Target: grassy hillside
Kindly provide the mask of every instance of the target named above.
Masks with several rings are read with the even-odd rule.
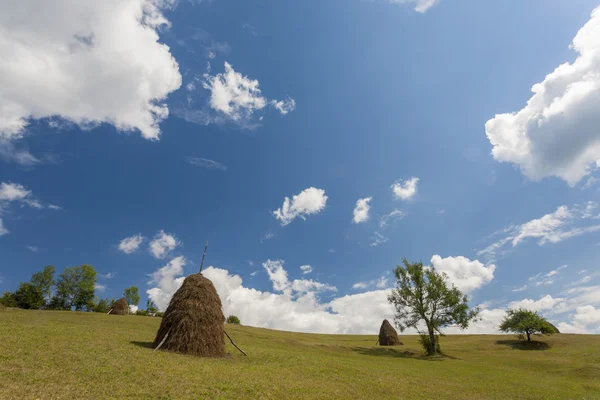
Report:
[[[446,357],[433,359],[423,358],[416,337],[401,337],[406,345],[391,349],[375,348],[376,336],[298,334],[246,327],[227,326],[228,332],[249,357],[244,357],[228,344],[230,359],[202,359],[165,352],[153,352],[150,346],[159,325],[159,318],[132,316],[114,316],[89,313],[33,311],[0,309],[0,399],[177,399],[181,398],[248,399],[590,399],[600,399],[600,336],[559,335],[545,340],[550,345],[548,349],[525,350],[509,336],[452,336],[441,339]]]

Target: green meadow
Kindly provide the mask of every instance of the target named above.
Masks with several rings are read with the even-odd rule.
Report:
[[[160,322],[159,318],[136,316],[116,316],[94,313],[0,309],[0,399],[333,399],[600,399],[600,335],[555,335],[528,347],[507,335],[459,335],[442,337],[442,357],[426,358],[415,336],[400,336],[405,345],[391,348],[376,347],[377,335],[325,335],[293,333],[241,326],[226,325],[226,330],[248,356],[244,356],[227,342],[230,359],[205,359],[152,350],[151,345]]]

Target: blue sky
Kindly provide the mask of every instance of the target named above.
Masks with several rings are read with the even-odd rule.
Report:
[[[346,0],[265,2],[141,0],[80,4],[65,0],[42,6],[33,2],[8,3],[0,9],[0,203],[0,291],[12,290],[45,265],[68,266],[91,263],[101,276],[97,296],[119,298],[124,288],[134,285],[164,308],[184,276],[198,271],[205,240],[209,242],[205,274],[215,282],[227,314],[236,314],[248,325],[312,332],[375,332],[382,318],[394,316],[385,296],[393,282],[390,272],[404,257],[436,266],[483,308],[483,320],[469,331],[494,333],[505,308],[522,305],[538,310],[569,332],[600,332],[599,187],[595,181],[600,141],[600,40],[600,4],[596,1],[533,0],[526,2]]]

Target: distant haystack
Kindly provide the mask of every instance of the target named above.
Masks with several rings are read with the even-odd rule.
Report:
[[[163,316],[162,321],[154,342],[154,349],[161,345],[161,349],[204,357],[225,357],[224,326],[225,319],[222,309],[221,301],[212,282],[201,274],[197,273],[189,276],[185,279],[181,287],[173,296]]]
[[[397,332],[389,322],[386,318],[382,323],[379,334],[379,344],[382,346],[389,346],[402,345],[399,339]]]
[[[112,307],[112,309],[109,314],[124,315],[129,314],[129,307],[127,302],[125,298],[121,298],[115,302]]]

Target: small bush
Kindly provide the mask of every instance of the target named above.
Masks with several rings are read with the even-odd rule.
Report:
[[[420,334],[419,337],[420,335],[419,341],[421,345],[429,355],[433,355],[431,354],[430,353],[430,344],[431,344],[429,335],[427,334]],[[436,343],[435,348],[436,346],[436,353],[441,353],[441,350],[439,340],[439,336],[435,334],[435,339]]]
[[[226,319],[227,324],[234,324],[238,325],[240,324],[240,320],[237,316],[231,315]]]
[[[147,316],[149,315],[147,311],[148,310],[138,309],[135,314],[136,315],[143,316]]]
[[[15,308],[17,307],[17,303],[14,297],[14,293],[10,292],[4,292],[2,296],[1,298],[0,296],[0,304],[1,304],[6,307],[10,307]]]
[[[157,317],[163,317],[164,312],[156,312],[155,315]]]

